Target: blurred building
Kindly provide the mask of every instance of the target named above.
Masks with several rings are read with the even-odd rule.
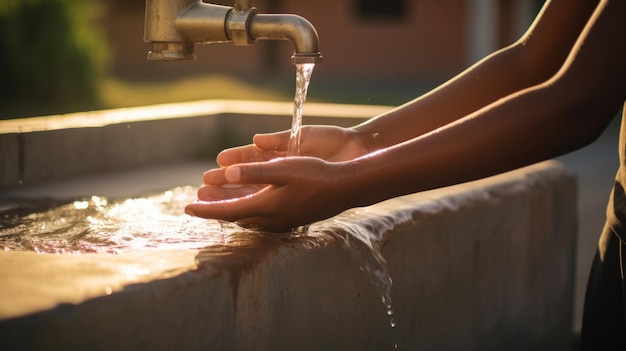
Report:
[[[324,57],[323,65],[316,69],[316,80],[379,80],[391,77],[399,81],[406,79],[439,80],[453,75],[493,50],[511,43],[521,35],[531,22],[542,2],[537,0],[320,0],[313,1],[259,0],[252,3],[262,13],[295,13],[307,18],[317,29],[320,40],[320,49]],[[288,41],[260,42],[248,47],[237,47],[231,44],[196,45],[197,61],[158,62],[145,60],[149,45],[142,42],[145,0],[108,0],[108,12],[105,23],[113,58],[111,69],[114,74],[131,77],[163,77],[210,73],[234,74],[239,76],[260,77],[271,75],[293,75],[290,59],[293,48]],[[220,4],[231,5],[231,2],[221,0]]]

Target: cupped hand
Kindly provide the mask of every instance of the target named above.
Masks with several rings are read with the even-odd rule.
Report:
[[[301,128],[301,135],[300,156],[310,156],[333,162],[347,161],[365,155],[368,151],[359,136],[353,129],[334,126],[319,125],[315,126],[308,125]],[[225,166],[242,163],[267,161],[286,156],[291,131],[283,131],[275,133],[254,135],[253,144],[224,150],[218,155],[217,160],[221,166]]]
[[[272,161],[241,164],[209,171],[204,176],[205,185],[198,190],[199,201],[188,205],[185,212],[194,216],[236,222],[245,227],[261,227],[265,230],[283,232],[298,226],[312,223],[333,216],[352,206],[351,197],[342,190],[346,173],[342,168],[342,163],[334,163],[311,157],[290,157],[276,159]],[[231,186],[222,194],[218,195],[225,184],[243,185],[239,188]],[[245,184],[267,184],[262,186]]]

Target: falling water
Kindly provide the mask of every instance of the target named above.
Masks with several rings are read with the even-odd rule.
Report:
[[[290,137],[287,152],[287,156],[296,156],[300,155],[300,144],[302,120],[303,106],[306,100],[308,87],[315,64],[308,63],[306,64],[296,64],[296,88],[294,102],[294,109],[293,113]]]
[[[325,232],[338,238],[343,242],[343,247],[366,276],[380,297],[389,319],[389,324],[392,329],[396,329],[396,324],[391,296],[392,288],[392,279],[389,273],[386,260],[382,254],[382,246],[388,233],[393,229],[396,224],[407,222],[411,219],[405,212],[391,217],[386,213],[371,213],[373,216],[364,216],[359,209],[340,214],[321,223],[314,223],[309,230],[309,234],[317,235],[321,232]],[[393,348],[398,349],[398,342],[393,342]]]
[[[333,233],[343,240],[345,248],[361,269],[368,277],[371,283],[380,296],[388,317],[391,328],[395,328],[396,324],[393,314],[391,295],[392,280],[388,272],[386,261],[379,250],[381,241],[374,238],[377,234],[372,234],[371,230],[382,230],[382,228],[365,228],[344,222],[336,218],[332,222],[340,228],[343,228],[343,234]],[[303,107],[306,100],[308,88],[315,64],[296,64],[296,88],[290,137],[286,156],[300,156],[301,131],[303,111]],[[310,226],[303,226],[294,230],[294,234],[305,235],[309,230]],[[394,343],[393,347],[397,349],[399,344]],[[313,234],[314,230],[308,234]]]

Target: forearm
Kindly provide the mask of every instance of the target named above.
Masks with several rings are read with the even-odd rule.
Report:
[[[367,205],[394,197],[479,179],[547,159],[581,147],[597,137],[614,114],[614,110],[608,109],[598,112],[597,118],[577,125],[568,126],[570,119],[586,119],[571,113],[577,109],[588,110],[586,106],[580,105],[565,95],[546,93],[547,86],[515,97],[508,101],[478,112],[441,129],[393,146],[349,163],[342,172],[345,176],[345,185],[355,206]],[[532,111],[526,108],[530,105],[538,107]],[[572,108],[562,108],[567,104]]]
[[[387,147],[423,134],[464,117],[502,98],[521,90],[544,82],[552,77],[560,68],[598,1],[582,0],[550,0],[528,31],[514,44],[487,57],[429,93],[393,110],[387,114],[379,116],[354,128],[367,147],[372,151]]]
[[[510,170],[572,151],[593,141],[600,135],[626,98],[626,50],[622,44],[625,35],[622,17],[626,10],[626,3],[618,0],[605,0],[594,13],[558,73],[546,82],[507,96],[465,117],[436,130],[345,164],[344,183],[355,206],[365,205],[392,197],[473,180]]]
[[[411,101],[383,115],[378,116],[354,128],[372,151],[399,143],[423,134],[468,115],[502,97],[535,83],[538,78],[523,74],[518,74],[522,68],[517,57],[520,53],[522,47],[515,45],[494,54],[471,67],[430,92]]]

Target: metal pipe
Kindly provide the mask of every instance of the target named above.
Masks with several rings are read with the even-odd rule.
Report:
[[[250,37],[254,40],[261,40],[284,39],[289,40],[293,43],[295,50],[292,60],[293,64],[304,63],[317,63],[321,62],[322,57],[319,51],[319,44],[318,35],[313,25],[307,20],[301,16],[286,14],[259,14],[253,16],[250,21],[249,31]]]
[[[195,43],[205,44],[231,42],[235,45],[249,45],[258,40],[284,39],[292,42],[295,50],[292,60],[293,64],[306,63],[320,63],[321,57],[318,46],[318,35],[313,25],[303,17],[289,14],[257,14],[257,10],[251,6],[251,0],[236,0],[233,7],[207,3],[200,0],[146,0],[146,6],[144,34],[144,41],[151,43],[152,48],[148,55],[148,59],[157,60],[172,60],[195,59],[194,48]]]

